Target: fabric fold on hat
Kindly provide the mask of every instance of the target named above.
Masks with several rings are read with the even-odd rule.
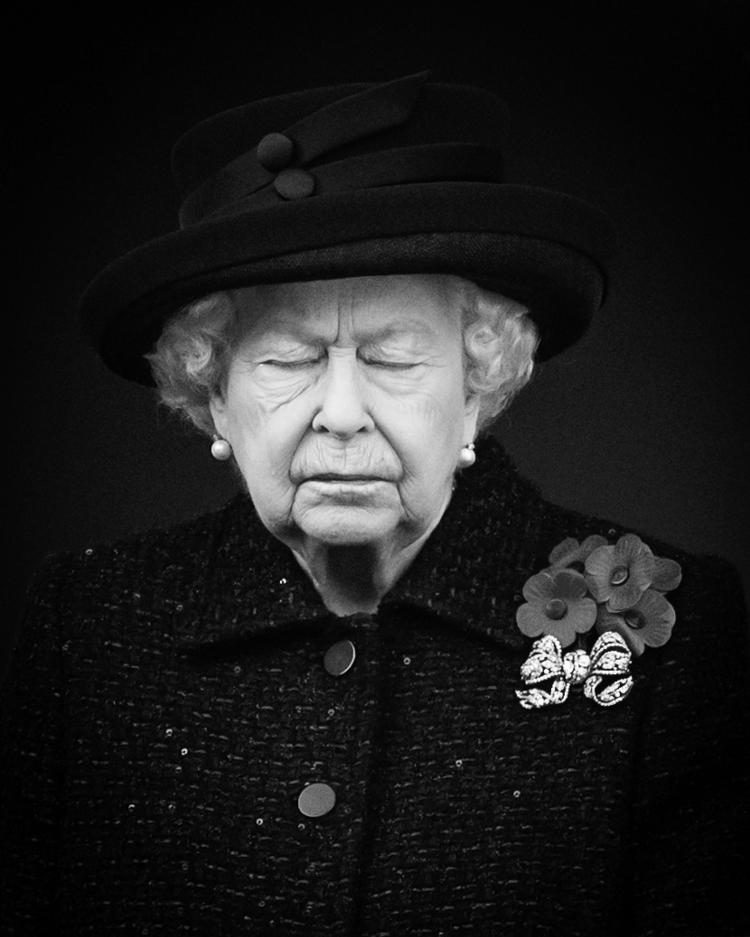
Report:
[[[282,170],[265,184],[243,198],[232,198],[228,193],[217,188],[211,192],[216,204],[205,203],[203,220],[212,220],[275,204],[282,198],[289,200],[315,195],[322,195],[359,189],[410,183],[466,179],[490,181],[501,181],[503,168],[502,156],[498,149],[459,143],[391,150],[321,165],[310,170],[298,169]]]
[[[272,134],[283,145],[283,140],[288,141],[287,156],[277,168],[282,170],[291,166],[304,166],[319,157],[343,145],[372,135],[403,123],[409,117],[422,87],[430,74],[426,71],[355,93],[317,110],[289,127]],[[269,135],[265,135],[255,148],[237,157],[185,198],[179,213],[180,224],[184,227],[213,212],[212,205],[242,198],[272,183],[276,173],[260,160],[258,151]]]

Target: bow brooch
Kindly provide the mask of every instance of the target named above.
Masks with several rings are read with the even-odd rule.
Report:
[[[617,632],[609,631],[602,634],[593,645],[590,654],[580,648],[563,654],[560,642],[554,635],[546,635],[534,642],[531,653],[521,668],[521,676],[528,689],[515,691],[524,709],[537,709],[566,702],[571,686],[583,685],[584,695],[601,706],[612,706],[626,698],[633,686],[633,678],[628,673],[631,660],[631,653],[624,639]],[[546,690],[539,685],[552,681]]]

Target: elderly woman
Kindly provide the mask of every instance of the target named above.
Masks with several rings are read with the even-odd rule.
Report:
[[[220,511],[173,529],[52,559],[39,575],[4,697],[4,926],[12,934],[306,934],[730,935],[749,932],[738,886],[745,840],[746,645],[741,594],[732,570],[721,559],[693,558],[612,525],[551,506],[515,470],[485,429],[531,375],[533,364],[573,343],[603,300],[610,229],[598,211],[567,196],[502,182],[499,151],[504,110],[494,96],[475,88],[434,84],[420,74],[386,84],[314,89],[230,110],[195,127],[175,149],[182,229],[127,255],[103,272],[83,298],[84,320],[105,363],[128,379],[156,383],[164,400],[212,438],[212,455],[235,464],[245,490]]]

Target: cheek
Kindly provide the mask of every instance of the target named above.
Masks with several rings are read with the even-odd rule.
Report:
[[[289,498],[290,468],[292,459],[307,426],[301,407],[293,402],[287,406],[281,407],[270,404],[268,400],[245,397],[240,406],[235,406],[230,413],[230,439],[237,462],[250,492],[254,498]]]
[[[405,422],[415,439],[431,438],[436,439],[445,439],[452,435],[455,423],[456,410],[448,401],[442,400],[439,396],[425,395],[415,402],[405,414]]]
[[[462,434],[464,409],[463,384],[456,382],[455,375],[441,373],[426,387],[412,395],[393,398],[391,405],[393,413],[403,422],[410,425],[413,432],[420,436],[429,436],[439,439],[448,439]]]
[[[419,394],[389,401],[378,411],[374,413],[376,424],[396,452],[404,470],[404,482],[410,491],[414,485],[441,488],[446,479],[452,477],[455,470],[459,451],[463,443],[463,425],[464,403],[462,393],[450,393],[448,388],[437,387]]]
[[[244,400],[239,404],[235,404],[229,409],[228,431],[229,439],[240,468],[244,470],[247,465],[259,461],[265,448],[265,441],[268,419],[261,406],[253,400]]]

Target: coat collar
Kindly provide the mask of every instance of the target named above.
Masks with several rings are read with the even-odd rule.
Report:
[[[514,622],[523,582],[541,565],[535,547],[540,518],[548,507],[532,484],[520,477],[501,446],[489,437],[477,444],[477,464],[457,477],[455,492],[441,521],[412,564],[381,604],[381,613],[403,606],[432,611],[449,627],[471,632],[515,651],[526,645]],[[198,549],[188,550],[198,564],[186,572],[191,583],[191,599],[176,623],[176,635],[180,642],[193,647],[232,644],[313,625],[340,623],[327,609],[288,548],[271,536],[259,521],[248,495],[236,496],[216,517],[216,523],[208,537],[204,528]]]

